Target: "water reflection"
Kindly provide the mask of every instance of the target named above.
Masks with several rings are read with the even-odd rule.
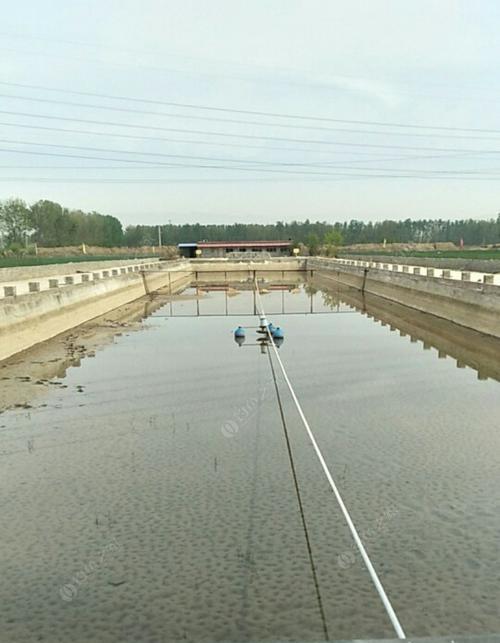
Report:
[[[449,356],[456,360],[456,367],[460,369],[468,367],[477,372],[477,379],[482,381],[491,378],[500,382],[500,340],[453,323],[447,320],[368,294],[340,285],[325,284],[324,280],[316,276],[306,289],[321,289],[322,302],[332,310],[338,310],[341,305],[347,306],[393,332],[398,332],[401,337],[408,337],[411,343],[422,342],[422,350],[435,349],[437,359],[445,359]]]

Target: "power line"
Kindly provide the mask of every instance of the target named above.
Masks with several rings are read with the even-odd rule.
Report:
[[[0,97],[9,99],[60,105],[90,109],[98,109],[116,112],[130,113],[160,117],[175,118],[227,123],[241,125],[248,125],[283,128],[296,130],[301,129],[321,131],[334,131],[336,129],[325,127],[278,123],[269,123],[265,122],[234,119],[189,114],[187,115],[134,109],[122,107],[116,107],[93,104],[79,103],[72,101],[67,101],[35,97],[30,97],[18,95],[0,94]]]
[[[338,134],[338,129],[319,126],[264,122],[256,121],[232,119],[188,114],[188,115],[172,113],[158,112],[120,107],[116,107],[93,104],[79,103],[72,101],[66,101],[17,95],[0,94],[0,97],[9,99],[62,105],[90,109],[98,109],[116,112],[120,112],[154,116],[161,117],[229,123],[231,124],[261,126],[283,128],[297,130],[311,130],[327,132],[334,132]],[[473,131],[496,133],[500,134],[500,130],[478,130]]]
[[[297,178],[287,178],[280,176],[269,178],[258,176],[247,178],[226,177],[222,178],[184,178],[150,177],[110,178],[80,177],[76,178],[60,177],[28,177],[24,175],[16,177],[0,177],[0,182],[23,183],[62,183],[129,184],[160,184],[165,185],[177,183],[254,183],[267,182],[278,183],[292,182],[296,184]],[[333,182],[353,180],[400,179],[436,181],[486,182],[492,181],[496,182],[500,180],[498,176],[478,176],[474,177],[452,176],[430,176],[405,174],[373,174],[351,173],[338,173],[326,175],[319,173],[306,173],[315,176],[319,176],[324,178],[303,178],[301,182]],[[185,166],[194,169],[223,169],[246,170],[246,168],[232,168],[201,166]],[[301,174],[277,169],[275,174]],[[264,173],[272,173],[272,170],[259,170]]]
[[[219,169],[242,171],[261,172],[288,174],[304,174],[318,176],[337,176],[332,173],[324,172],[297,170],[286,170],[266,168],[258,168],[231,166],[224,165],[184,163],[163,163],[156,161],[143,161],[135,159],[125,159],[84,155],[70,154],[51,152],[45,152],[0,148],[0,152],[7,152],[28,155],[45,156],[65,158],[110,161],[128,163],[137,163],[162,167],[175,168]]]
[[[0,139],[0,142],[5,143],[19,145],[33,145],[39,147],[46,147],[97,152],[134,155],[152,157],[170,158],[219,162],[228,163],[240,163],[250,165],[257,165],[274,166],[278,165],[289,166],[310,167],[312,164],[305,163],[265,161],[248,159],[239,159],[220,157],[212,157],[195,155],[177,154],[171,154],[159,152],[143,152],[131,150],[126,150],[62,144],[48,143],[41,143],[33,141],[23,141],[8,139]]]
[[[182,139],[147,136],[132,135],[112,132],[102,132],[91,130],[83,130],[67,128],[61,128],[21,123],[0,122],[0,126],[48,131],[52,131],[64,133],[91,136],[96,136],[113,137],[134,140],[200,145],[255,149],[263,151],[276,150],[289,152],[312,153],[323,153],[325,151],[314,149],[251,145],[238,143],[229,143],[213,141],[205,141],[194,139]],[[447,155],[432,155],[418,156],[410,155],[403,157],[399,157],[395,159],[388,159],[385,157],[369,160],[349,161],[352,162],[369,162],[408,160],[420,159],[451,158]]]
[[[237,148],[243,148],[254,149],[264,151],[271,150],[275,150],[291,152],[311,152],[315,153],[324,151],[311,149],[258,145],[253,145],[238,143],[234,143],[215,141],[207,141],[196,139],[185,139],[167,138],[155,136],[144,136],[111,132],[103,132],[53,127],[20,123],[0,122],[2,126],[41,130],[48,131],[55,131],[63,133],[70,133],[94,136],[98,136],[122,138],[133,140],[137,140],[183,144],[188,144]],[[150,130],[155,128],[146,128]],[[164,129],[170,130],[169,127]]]
[[[414,150],[436,152],[470,154],[484,154],[499,153],[495,150],[481,150],[453,148],[441,148],[414,146],[388,145],[361,143],[354,143],[325,140],[295,138],[223,132],[217,131],[197,130],[181,128],[170,128],[159,126],[149,126],[88,119],[79,119],[71,117],[67,117],[0,110],[1,114],[75,122],[100,125],[156,131],[165,131],[178,133],[214,136],[237,139],[270,141],[313,144],[324,146],[333,146],[380,149]],[[359,150],[356,154],[363,154]]]
[[[387,157],[371,159],[364,159],[323,162],[318,162],[310,163],[309,166],[314,167],[341,169],[347,161],[351,167],[354,164],[370,164],[384,162],[392,162],[414,160],[427,160],[432,159],[436,160],[462,159],[462,156],[436,155],[415,155],[417,156]],[[109,166],[99,165],[93,166],[85,165],[75,166],[59,165],[55,166],[25,165],[21,166],[17,165],[0,165],[0,169],[53,169],[68,170],[75,169],[79,170],[84,169],[114,170],[135,169],[149,170],[158,167],[165,167],[164,163],[158,165],[151,163],[142,167],[118,166]],[[356,169],[363,169],[377,171],[382,171],[384,168],[370,167],[360,167]],[[398,169],[398,171],[411,171],[403,167]],[[430,171],[417,169],[413,171],[424,172]],[[127,163],[131,161],[123,159],[122,162]],[[10,150],[15,153],[17,150]],[[483,167],[483,172],[486,171]],[[494,169],[493,171],[499,171]]]
[[[434,126],[394,122],[385,122],[373,120],[340,119],[336,118],[263,111],[228,108],[198,104],[177,102],[133,97],[63,89],[37,85],[0,81],[0,85],[39,90],[111,100],[125,101],[163,106],[212,111],[217,112],[243,114],[248,115],[301,120],[319,122],[329,122],[384,127],[392,127],[440,131],[450,131],[492,133],[500,134],[500,129],[476,128],[466,128],[447,126]]]
[[[483,154],[500,154],[500,149],[486,150],[455,148],[412,147],[388,145],[384,145],[360,143],[350,143],[336,142],[333,144],[340,146],[371,148],[398,149],[411,149],[423,151],[439,152],[443,152]],[[35,142],[14,141],[7,139],[0,139],[0,141],[17,144],[25,144],[42,145],[64,147],[71,147],[75,148],[78,146],[57,145],[48,143],[46,144]],[[162,156],[173,156],[159,153],[126,151],[124,153]],[[271,162],[261,161],[245,161],[238,161],[243,162],[261,163],[265,164]],[[78,149],[88,149],[99,150],[99,148],[85,148],[81,147]],[[106,149],[102,151],[110,151],[115,152],[115,150]],[[290,163],[290,165],[301,165],[297,163]],[[182,157],[187,155],[177,155]],[[124,151],[118,151],[121,153]]]
[[[251,167],[252,161],[243,166],[231,165],[217,165],[213,163],[245,163],[245,161],[233,159],[220,159],[216,157],[203,157],[184,155],[172,155],[159,153],[131,152],[99,148],[11,141],[0,138],[0,142],[8,142],[17,144],[45,146],[68,149],[79,149],[93,151],[135,154],[135,155],[158,156],[172,158],[181,158],[204,161],[211,164],[201,163],[180,163],[174,162],[164,163],[157,161],[146,161],[135,159],[127,159],[112,157],[104,157],[89,155],[83,155],[0,148],[0,152],[7,152],[19,154],[108,161],[143,164],[151,166],[177,168],[221,169],[241,171],[266,172],[306,175],[329,176],[350,176],[350,174],[313,171],[298,169],[279,169],[280,166],[290,168],[315,167],[314,164],[259,162],[255,162],[265,167]],[[438,175],[442,178],[457,178],[472,174],[480,174],[482,171],[470,170],[455,171],[451,170],[403,170],[391,168],[353,168],[349,166],[338,166],[333,169],[355,170],[357,173],[364,169],[372,173],[366,176],[392,178],[432,178]],[[490,174],[500,170],[489,170],[484,174]],[[382,172],[399,174],[379,174]]]

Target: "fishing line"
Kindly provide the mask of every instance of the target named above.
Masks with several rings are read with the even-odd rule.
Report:
[[[294,459],[287,427],[275,371],[270,352],[268,349],[267,353],[271,369],[284,434],[292,475],[300,513],[308,554],[316,594],[324,635],[326,641],[330,640],[328,630],[324,608],[320,590],[319,582],[313,556],[311,543],[304,511],[301,494],[298,481]]]
[[[293,388],[280,357],[275,343],[271,333],[268,327],[266,327],[270,343],[288,388],[307,433],[327,479],[340,507],[359,552],[363,560],[396,633],[399,639],[406,639],[405,633],[384,588],[370,559],[352,519],[323,456]],[[257,280],[256,278],[254,282],[261,317],[265,315]]]

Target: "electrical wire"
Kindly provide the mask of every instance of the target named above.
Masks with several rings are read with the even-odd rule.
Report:
[[[22,100],[32,102],[37,102],[47,104],[52,104],[89,109],[97,109],[117,112],[130,113],[160,117],[175,118],[216,122],[220,122],[232,124],[272,127],[296,130],[309,130],[338,133],[337,129],[321,126],[305,125],[301,125],[285,123],[273,123],[256,121],[232,119],[219,117],[192,115],[194,114],[182,114],[150,111],[146,110],[140,110],[122,107],[117,107],[86,103],[82,103],[52,99],[8,94],[0,94],[0,97],[13,100]],[[487,132],[500,133],[500,130],[484,130]],[[418,149],[414,147],[409,149]]]
[[[500,153],[500,151],[456,148],[441,148],[414,146],[390,145],[342,142],[327,140],[282,137],[265,135],[234,133],[215,131],[180,128],[172,128],[155,125],[155,126],[107,121],[41,114],[37,114],[7,110],[0,110],[0,114],[74,122],[126,128],[131,128],[152,131],[164,131],[174,133],[214,136],[225,138],[279,142],[306,144],[325,146],[344,146],[360,148],[411,150],[451,153],[458,153],[466,155]],[[363,154],[357,150],[356,154]]]
[[[0,122],[0,126],[59,132],[67,134],[74,134],[90,136],[95,136],[114,137],[134,140],[173,143],[230,147],[233,148],[242,148],[255,149],[263,151],[276,150],[289,152],[312,153],[332,153],[328,151],[315,149],[282,147],[262,145],[253,145],[238,143],[231,143],[216,141],[206,141],[195,139],[182,139],[134,135],[107,131],[105,132],[64,128],[60,128],[22,123]],[[389,161],[439,159],[450,159],[449,155],[410,155],[394,158],[393,159],[385,157],[374,159],[362,159],[355,161],[349,161],[358,163],[370,162]],[[0,113],[4,113],[0,109]]]
[[[195,164],[150,162],[130,159],[108,158],[80,155],[69,155],[57,153],[41,152],[0,148],[0,151],[7,151],[18,153],[40,155],[50,155],[77,158],[97,159],[117,161],[132,163],[148,164],[155,163],[172,167],[191,167],[254,171],[267,171],[272,172],[314,174],[328,176],[333,174],[326,172],[314,172],[291,169],[293,170],[270,169],[279,167],[292,168],[315,168],[318,164],[276,161],[266,161],[180,154],[168,154],[160,152],[141,152],[130,150],[71,145],[7,139],[0,139],[0,142],[18,145],[30,145],[38,147],[45,147],[118,154],[127,154],[139,156],[169,158],[199,161],[203,163],[211,163],[213,165],[195,165]],[[336,166],[335,169],[359,171],[365,169],[372,172],[400,173],[407,172],[399,176],[405,176],[409,174],[413,176],[442,175],[480,175],[482,170],[423,170],[391,168],[360,168],[348,166]],[[220,163],[243,164],[239,166],[231,165],[218,166],[212,163]],[[500,170],[490,169],[486,173],[491,174]]]
[[[188,109],[204,110],[218,112],[300,120],[316,122],[329,122],[384,127],[392,127],[422,130],[489,133],[500,134],[500,129],[478,128],[464,128],[460,127],[427,125],[409,123],[387,122],[372,120],[340,119],[336,118],[263,111],[229,108],[199,104],[177,102],[98,93],[63,89],[37,85],[0,81],[0,85],[53,92],[111,100],[124,101]]]

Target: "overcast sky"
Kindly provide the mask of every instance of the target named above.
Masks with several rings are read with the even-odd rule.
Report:
[[[272,221],[309,218],[333,221],[350,219],[492,217],[500,210],[500,37],[500,5],[499,1],[401,0],[181,0],[26,0],[16,3],[3,0],[0,32],[0,198],[19,196],[30,202],[46,197],[67,206],[117,215],[124,223]]]

